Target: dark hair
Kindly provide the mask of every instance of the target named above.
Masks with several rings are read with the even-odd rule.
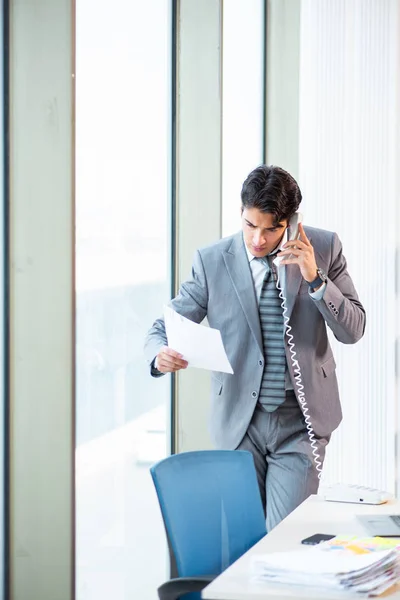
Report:
[[[291,175],[280,167],[274,166],[260,165],[249,174],[243,184],[241,193],[242,209],[247,208],[256,208],[262,212],[266,213],[270,213],[274,215],[274,223],[276,224],[286,219],[289,220],[297,210],[302,199],[301,192],[297,183]]]

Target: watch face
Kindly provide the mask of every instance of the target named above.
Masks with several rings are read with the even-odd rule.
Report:
[[[327,278],[327,276],[326,274],[322,269],[318,268],[317,269],[318,274],[323,281],[326,282]]]

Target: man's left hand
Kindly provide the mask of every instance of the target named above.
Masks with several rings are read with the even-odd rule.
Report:
[[[314,249],[306,235],[302,224],[300,222],[299,227],[300,238],[296,240],[286,242],[283,247],[285,249],[278,253],[278,257],[284,257],[280,264],[297,264],[299,267],[303,278],[309,283],[317,277],[317,265],[315,260]]]

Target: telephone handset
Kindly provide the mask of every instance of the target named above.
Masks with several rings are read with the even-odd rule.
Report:
[[[298,212],[296,212],[291,218],[289,222],[288,229],[288,241],[299,239],[300,235],[298,228],[299,223],[303,223],[303,217],[302,213]]]
[[[291,218],[288,225],[286,232],[282,240],[282,245],[288,241],[292,241],[298,239],[299,239],[300,235],[298,227],[299,223],[303,223],[303,216],[301,212],[296,212]],[[280,263],[283,259],[283,257],[276,257],[273,262],[278,268],[280,265]],[[294,255],[290,255],[286,258],[289,258]]]

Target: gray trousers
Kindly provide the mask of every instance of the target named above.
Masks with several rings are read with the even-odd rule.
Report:
[[[267,412],[258,404],[256,408],[246,434],[237,449],[250,451],[253,455],[261,497],[266,517],[267,532],[272,529],[310,495],[317,493],[319,482],[304,418],[296,399],[289,397],[275,412]],[[318,447],[318,453],[322,464],[325,457],[325,450],[330,438],[320,438],[314,434]]]

